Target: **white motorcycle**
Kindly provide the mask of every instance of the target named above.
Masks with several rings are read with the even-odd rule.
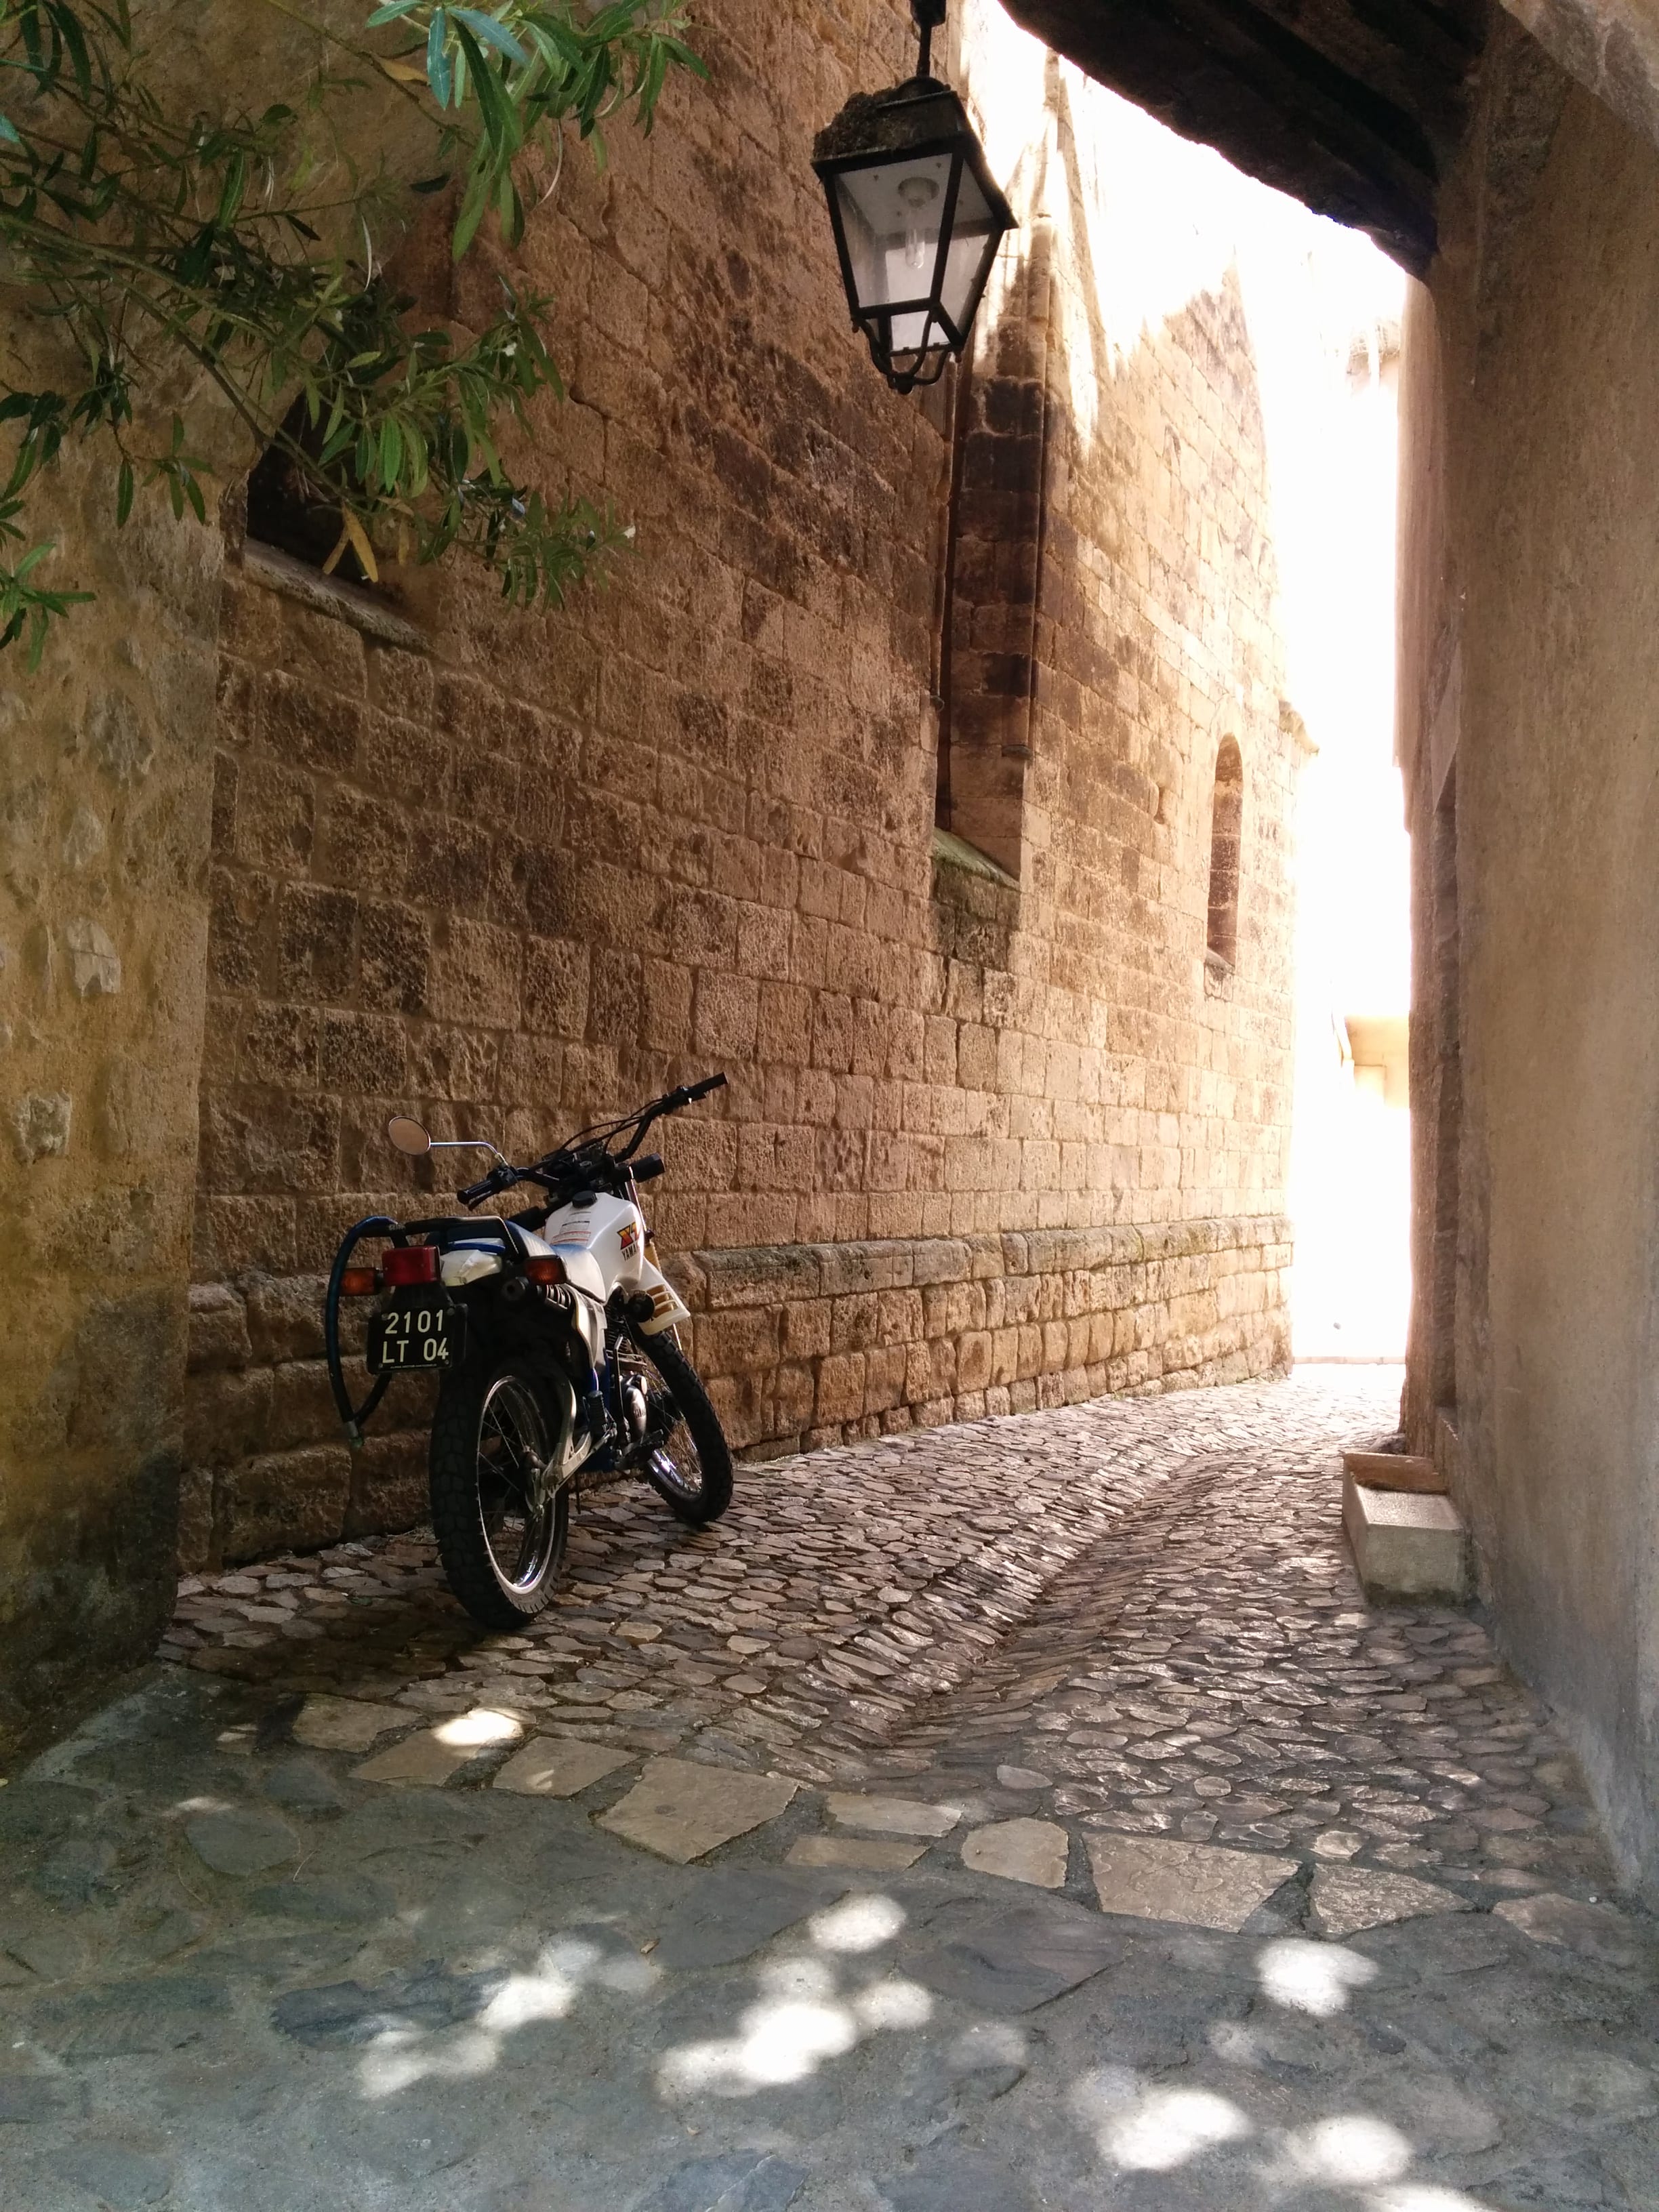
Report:
[[[563,1559],[572,1496],[632,1475],[644,1479],[683,1522],[706,1526],[725,1511],[732,1493],[732,1459],[716,1414],[678,1337],[689,1312],[657,1265],[654,1244],[638,1204],[638,1186],[663,1174],[662,1158],[638,1152],[652,1124],[725,1085],[719,1074],[671,1092],[630,1115],[584,1130],[530,1166],[515,1167],[488,1142],[433,1139],[417,1121],[397,1116],[387,1126],[392,1145],[411,1157],[450,1148],[489,1151],[498,1164],[456,1196],[470,1208],[522,1182],[537,1186],[546,1200],[519,1213],[408,1220],[372,1216],[350,1230],[337,1253],[325,1297],[325,1329],[333,1396],[354,1449],[394,1375],[434,1371],[441,1380],[428,1454],[433,1527],[451,1588],[472,1615],[489,1629],[515,1629],[548,1604]],[[380,1297],[367,1329],[367,1366],[375,1380],[362,1406],[350,1404],[338,1328],[343,1297]],[[375,1266],[356,1259],[358,1246],[379,1241],[385,1246]]]

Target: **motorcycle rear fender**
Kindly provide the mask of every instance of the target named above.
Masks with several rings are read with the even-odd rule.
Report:
[[[571,1480],[579,1463],[575,1395],[568,1377],[555,1369],[543,1373],[539,1382],[553,1425],[552,1449],[546,1476],[549,1486],[556,1489]]]
[[[637,1324],[641,1335],[654,1335],[691,1318],[689,1310],[662,1273],[649,1258],[641,1259],[635,1291],[651,1297],[653,1307],[652,1317]]]
[[[580,1338],[586,1348],[590,1365],[598,1368],[603,1356],[606,1330],[605,1310],[597,1298],[570,1285],[566,1287],[573,1327]]]
[[[440,1279],[447,1287],[455,1288],[503,1273],[505,1267],[505,1258],[501,1246],[454,1244],[441,1251],[439,1262]]]

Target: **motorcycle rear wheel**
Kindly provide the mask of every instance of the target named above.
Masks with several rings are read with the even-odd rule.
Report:
[[[707,1526],[720,1517],[730,1504],[733,1489],[733,1468],[730,1449],[717,1415],[696,1371],[671,1334],[664,1332],[635,1340],[635,1352],[641,1368],[655,1368],[655,1376],[647,1375],[653,1418],[664,1401],[672,1415],[672,1425],[641,1471],[680,1522],[693,1527]]]
[[[468,1370],[444,1381],[433,1423],[428,1452],[432,1519],[439,1551],[451,1589],[472,1617],[488,1628],[509,1632],[542,1612],[554,1594],[568,1540],[569,1496],[567,1487],[538,1499],[531,1474],[532,1461],[544,1468],[552,1454],[552,1429],[543,1394],[532,1371],[521,1363],[507,1361],[488,1371]]]

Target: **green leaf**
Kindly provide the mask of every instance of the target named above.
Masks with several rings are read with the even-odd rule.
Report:
[[[83,100],[90,96],[92,89],[92,66],[83,32],[74,9],[67,5],[53,9],[55,30],[70,53],[77,88]]]
[[[453,77],[447,47],[448,27],[446,10],[441,7],[434,11],[428,32],[426,56],[426,66],[428,83],[441,109],[449,106],[453,91]]]
[[[452,238],[452,258],[459,263],[471,244],[488,205],[488,197],[482,183],[475,181],[464,201]]]
[[[246,178],[246,160],[243,153],[240,149],[233,153],[227,165],[224,180],[215,219],[216,225],[222,230],[231,226],[240,206]]]
[[[477,38],[489,45],[514,62],[522,65],[528,65],[529,57],[517,39],[498,21],[479,11],[468,8],[461,8],[455,11],[458,17],[467,24]]]
[[[646,128],[672,69],[702,69],[681,42],[678,0],[619,0],[589,15],[586,0],[388,0],[364,9],[370,28],[396,27],[392,60],[424,57],[434,144],[421,174],[404,180],[360,172],[337,151],[365,142],[357,106],[396,96],[370,57],[337,43],[290,106],[191,112],[133,41],[126,0],[0,0],[0,63],[23,92],[0,118],[0,263],[25,314],[37,302],[64,335],[64,391],[23,391],[0,362],[0,544],[19,565],[0,568],[0,638],[38,657],[53,625],[83,594],[50,592],[22,511],[28,486],[70,437],[103,446],[118,528],[130,520],[139,485],[161,487],[175,516],[207,520],[208,469],[198,458],[191,403],[167,404],[213,381],[260,435],[284,453],[314,496],[374,535],[422,562],[458,555],[490,569],[512,605],[556,604],[622,542],[611,522],[574,500],[556,507],[516,481],[501,457],[504,430],[525,422],[533,398],[563,392],[545,341],[547,301],[504,286],[499,312],[472,335],[408,328],[408,303],[323,241],[377,228],[404,192],[430,195],[462,183],[453,251],[467,252],[488,216],[511,244],[530,222],[514,164],[533,141],[550,149],[571,122],[603,164],[607,119],[619,109]],[[136,464],[120,443],[127,424],[160,405],[173,420],[165,452]],[[325,131],[299,131],[301,116],[323,118]]]
[[[455,25],[456,41],[472,75],[473,88],[487,136],[497,154],[515,148],[517,134],[512,109],[497,79],[466,21],[458,19]]]

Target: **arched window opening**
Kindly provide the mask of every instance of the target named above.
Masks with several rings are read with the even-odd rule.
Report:
[[[1218,754],[1213,789],[1206,938],[1207,965],[1219,964],[1228,973],[1236,965],[1243,783],[1242,757],[1237,740],[1230,736],[1223,740]]]

